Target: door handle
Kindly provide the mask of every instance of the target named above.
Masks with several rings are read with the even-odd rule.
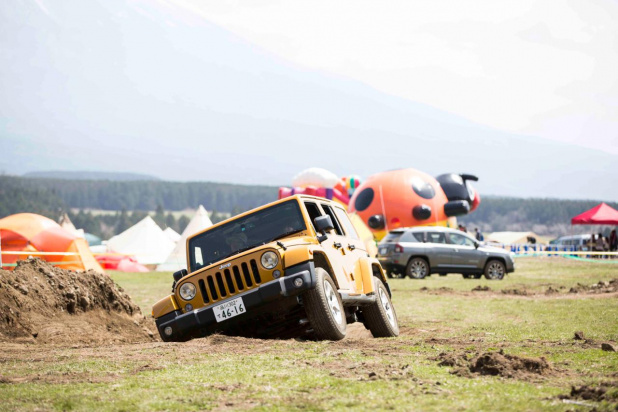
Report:
[[[355,245],[348,245],[348,249],[351,251],[355,250],[356,246],[355,248]]]
[[[341,243],[334,243],[333,246],[338,249],[342,247]]]

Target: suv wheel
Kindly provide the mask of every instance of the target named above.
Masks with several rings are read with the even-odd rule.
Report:
[[[504,277],[506,270],[505,265],[501,261],[495,260],[490,260],[487,264],[485,268],[484,275],[488,280],[500,280]]]
[[[410,278],[417,279],[422,279],[429,275],[429,266],[426,260],[419,257],[417,257],[410,260],[406,268],[406,273]]]
[[[318,267],[315,269],[316,277],[316,287],[306,292],[303,296],[303,300],[307,316],[311,324],[316,339],[321,340],[342,340],[346,333],[346,317],[341,299],[336,287],[331,277],[324,269]]]
[[[394,337],[399,335],[399,327],[396,313],[387,290],[380,278],[374,277],[374,287],[376,295],[376,302],[368,306],[362,308],[364,319],[364,326],[369,329],[374,337]]]

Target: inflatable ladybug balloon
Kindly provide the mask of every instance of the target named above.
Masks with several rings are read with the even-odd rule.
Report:
[[[479,179],[471,175],[445,174],[435,178],[427,174],[414,169],[403,169],[392,171],[388,171],[371,176],[356,189],[349,202],[348,209],[350,213],[357,213],[370,228],[377,240],[381,240],[388,231],[401,227],[428,225],[450,226],[455,224],[453,217],[466,214],[475,209],[480,202],[480,197],[467,181]]]

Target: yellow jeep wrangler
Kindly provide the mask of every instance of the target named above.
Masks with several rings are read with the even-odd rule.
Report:
[[[345,336],[347,323],[362,321],[375,337],[393,337],[399,334],[397,315],[390,299],[391,294],[384,272],[378,260],[368,255],[346,212],[338,203],[314,196],[296,195],[266,205],[231,218],[187,238],[187,269],[174,273],[173,293],[155,304],[152,313],[163,341],[182,341],[219,332],[232,335],[269,338],[285,338],[302,337],[321,340],[340,340]]]

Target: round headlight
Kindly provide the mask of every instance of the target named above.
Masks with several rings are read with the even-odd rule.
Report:
[[[196,288],[192,283],[188,282],[186,282],[180,287],[179,292],[181,298],[187,301],[192,300],[195,296],[196,292]]]
[[[264,268],[269,269],[273,269],[278,263],[278,258],[277,254],[271,251],[266,251],[261,257],[261,263]]]

